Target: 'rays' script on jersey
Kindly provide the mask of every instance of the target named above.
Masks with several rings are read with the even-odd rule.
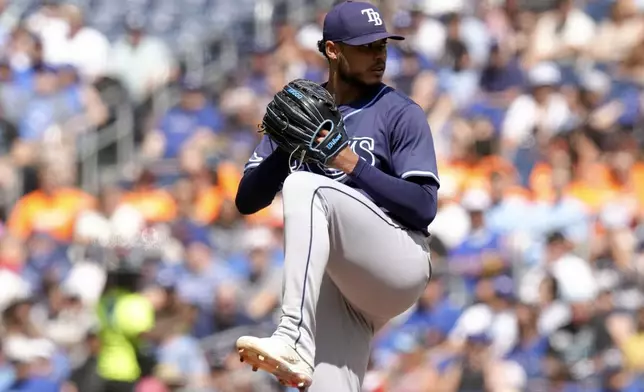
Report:
[[[346,131],[350,139],[350,148],[362,159],[390,175],[401,178],[412,176],[437,177],[436,161],[431,133],[425,114],[421,108],[410,99],[391,87],[382,84],[368,97],[358,102],[338,106],[344,118]],[[301,164],[294,158],[291,162],[292,170],[303,170],[322,175],[341,182],[347,182],[348,176],[339,170],[312,163]],[[278,147],[265,135],[245,166],[245,171],[257,166]]]
[[[353,152],[373,166],[376,164],[376,159],[374,155],[374,149],[375,143],[373,138],[369,137],[351,137],[349,145]],[[347,179],[347,175],[340,170],[327,167],[321,164],[305,163],[303,166],[298,159],[293,159],[291,166],[292,170],[305,170],[314,173],[323,175],[337,181],[343,181]]]

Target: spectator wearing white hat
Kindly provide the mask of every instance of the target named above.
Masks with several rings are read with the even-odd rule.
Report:
[[[38,339],[32,339],[24,337],[13,337],[3,342],[3,349],[5,357],[13,364],[15,371],[15,379],[13,385],[8,390],[18,392],[60,392],[60,386],[54,381],[48,378],[43,372],[47,366],[55,350],[54,345],[49,341]]]

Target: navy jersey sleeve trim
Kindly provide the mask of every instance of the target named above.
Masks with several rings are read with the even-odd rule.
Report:
[[[256,153],[258,152],[253,152],[253,154],[249,159],[247,163],[244,168],[244,172],[245,172],[250,169],[257,167],[264,161],[264,158],[263,158]]]
[[[435,173],[429,171],[425,171],[414,170],[403,173],[401,177],[405,179],[413,177],[425,177],[433,179],[437,184],[440,184],[440,181],[438,177]]]
[[[258,167],[261,163],[269,157],[278,148],[274,143],[267,135],[263,135],[261,140],[258,145],[253,152],[251,156],[248,160],[244,167],[244,172],[250,169]]]

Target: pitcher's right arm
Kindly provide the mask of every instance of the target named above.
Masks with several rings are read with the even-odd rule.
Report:
[[[281,150],[265,135],[253,153],[245,167],[243,176],[240,182],[235,200],[236,208],[244,215],[251,215],[270,205],[279,191],[284,181],[290,172],[289,167],[289,158],[288,154]]]

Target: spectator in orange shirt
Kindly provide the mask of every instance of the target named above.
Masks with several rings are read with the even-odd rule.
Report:
[[[203,224],[210,224],[218,219],[222,205],[225,200],[234,200],[239,182],[241,178],[241,173],[233,163],[225,161],[219,162],[215,168],[208,167],[204,154],[201,150],[194,148],[186,148],[181,152],[180,159],[180,163],[181,171],[190,181],[193,187],[195,211],[194,219]]]
[[[95,200],[91,195],[70,186],[65,181],[67,177],[65,173],[69,168],[63,165],[52,165],[48,162],[42,164],[39,169],[39,188],[23,196],[16,204],[9,217],[8,224],[8,229],[11,234],[24,240],[35,233],[46,233],[60,241],[67,242],[71,240],[76,218],[79,213],[93,207]]]
[[[218,164],[217,169],[217,182],[227,198],[234,201],[237,191],[242,175],[241,171],[231,162],[225,161]]]
[[[151,224],[170,221],[176,217],[176,206],[174,200],[169,192],[156,186],[156,177],[152,171],[148,169],[144,169],[130,191],[125,193],[121,201],[121,203],[130,205],[138,210],[144,217],[147,223]]]
[[[499,149],[497,138],[494,133],[494,127],[488,119],[476,117],[470,121],[458,123],[460,128],[456,130],[460,135],[455,138],[456,147],[452,159],[440,166],[441,173],[447,171],[457,180],[459,188],[463,190],[469,188],[483,188],[489,191],[491,186],[490,179],[493,172],[510,173],[514,174],[515,170],[511,163],[501,156],[497,154]]]
[[[637,142],[632,135],[614,133],[611,140],[616,143],[614,151],[606,154],[606,160],[608,175],[608,185],[614,192],[618,203],[629,204],[637,207],[640,214],[644,211],[644,163],[636,161],[639,151]]]
[[[611,180],[610,171],[600,158],[602,151],[601,136],[589,129],[583,129],[572,134],[571,142],[574,159],[573,173],[574,178],[567,190],[569,195],[583,201],[590,210],[595,213],[599,212],[603,205],[615,199],[617,192],[611,185]]]
[[[572,166],[570,145],[568,139],[564,136],[559,135],[552,138],[544,149],[542,160],[533,166],[528,180],[530,189],[536,201],[540,201],[549,202],[556,198],[555,195],[556,192],[553,186],[553,172],[557,170],[563,170],[570,172]]]

